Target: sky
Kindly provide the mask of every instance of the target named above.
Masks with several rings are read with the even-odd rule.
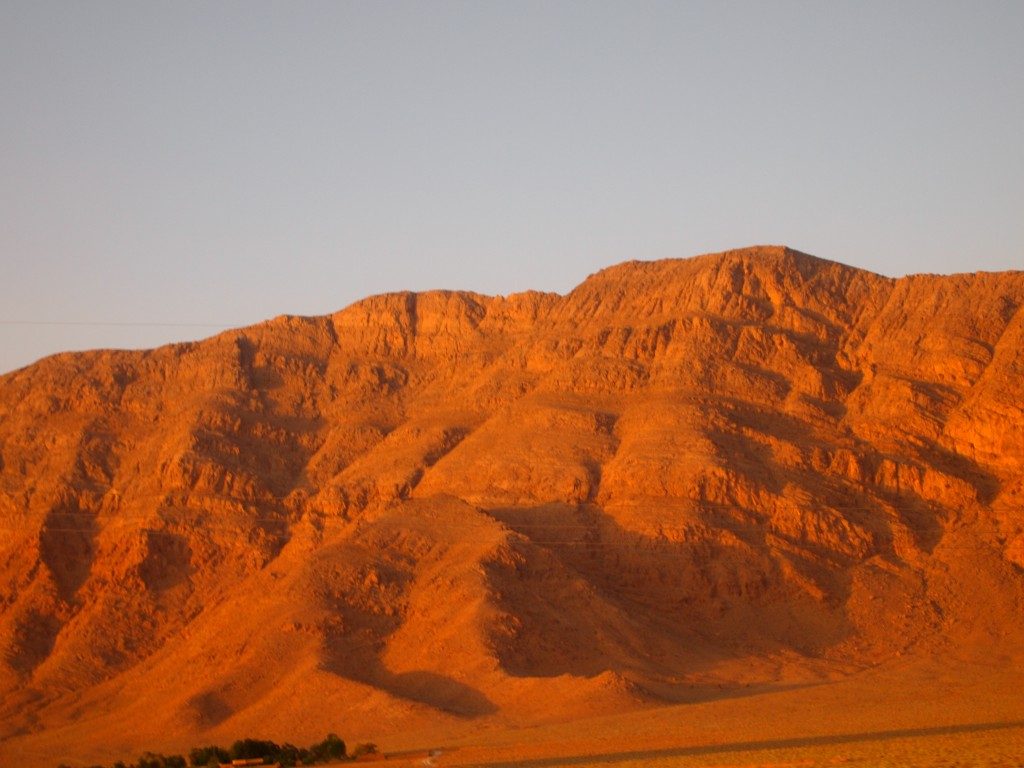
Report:
[[[531,289],[565,292],[597,270],[623,260],[681,257],[771,242],[888,275],[1024,268],[1024,1],[793,2],[493,1],[451,2],[60,2],[5,0],[0,5],[0,373],[58,351],[102,347],[136,348],[201,337],[282,314],[324,314],[381,291],[453,288],[500,295]]]

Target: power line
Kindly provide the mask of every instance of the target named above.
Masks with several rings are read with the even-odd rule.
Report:
[[[230,325],[222,323],[169,322],[147,321],[68,321],[46,320],[0,319],[0,325],[25,325],[48,326],[102,326],[125,327],[185,327],[208,328],[228,328],[241,327],[241,325]]]

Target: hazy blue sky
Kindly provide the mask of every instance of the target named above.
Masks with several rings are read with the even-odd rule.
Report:
[[[1008,2],[480,2],[16,2],[0,2],[0,372],[58,350],[103,346],[144,346],[207,335],[217,328],[167,324],[245,325],[281,313],[320,314],[381,291],[445,287],[506,294],[528,288],[566,291],[590,273],[617,261],[685,256],[757,243],[783,243],[820,256],[886,273],[1024,269],[1024,1]]]

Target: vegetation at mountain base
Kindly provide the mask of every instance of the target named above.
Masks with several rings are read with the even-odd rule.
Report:
[[[123,761],[114,762],[109,768],[203,768],[225,764],[238,760],[259,760],[263,762],[251,765],[279,763],[283,768],[337,762],[347,759],[356,760],[360,755],[376,753],[376,744],[358,744],[350,757],[347,753],[345,742],[333,732],[320,741],[307,747],[300,747],[287,743],[280,745],[272,741],[249,738],[238,740],[226,749],[219,746],[196,747],[189,750],[187,759],[181,755],[165,755],[145,751],[135,762],[127,763]],[[97,764],[89,768],[107,768]],[[62,764],[59,768],[69,768]]]

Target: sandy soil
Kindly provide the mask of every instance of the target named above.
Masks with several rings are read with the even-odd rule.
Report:
[[[700,703],[647,709],[643,711],[530,728],[472,734],[445,744],[443,756],[434,759],[435,765],[540,768],[551,766],[795,766],[824,765],[887,766],[1022,765],[1024,758],[1024,674],[1019,663],[1005,667],[982,663],[947,664],[939,661],[909,661],[887,668],[869,670],[845,680]],[[411,741],[395,736],[382,744],[411,747]]]

